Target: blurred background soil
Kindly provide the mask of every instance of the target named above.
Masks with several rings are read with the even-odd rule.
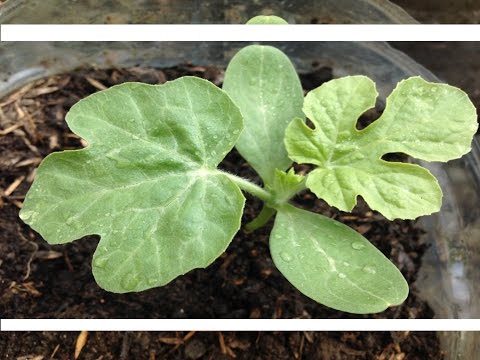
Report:
[[[456,24],[478,24],[480,20],[480,1],[476,0],[392,0],[390,1],[400,6],[419,22],[423,23]]]

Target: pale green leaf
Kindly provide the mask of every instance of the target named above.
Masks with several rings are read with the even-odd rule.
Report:
[[[287,201],[295,194],[304,187],[303,183],[305,180],[305,176],[301,175],[295,173],[293,168],[290,168],[287,172],[276,169],[274,178],[272,182],[272,185],[267,187],[273,195],[273,198],[279,203]]]
[[[89,145],[86,149],[51,154],[42,162],[32,187],[28,193],[20,217],[52,244],[65,243],[89,234],[99,234],[101,239],[93,258],[93,273],[99,285],[109,291],[120,292],[138,291],[163,285],[194,268],[205,267],[222,254],[239,228],[245,198],[238,187],[215,167],[232,148],[242,129],[242,118],[238,109],[224,92],[209,82],[196,78],[186,77],[161,85],[126,83],[92,95],[73,106],[67,116],[67,122],[71,130],[88,141]]]
[[[385,110],[380,118],[364,130],[364,143],[368,139],[375,139],[375,144],[370,144],[370,149],[375,149],[377,155],[393,152],[402,152],[414,157],[429,161],[447,161],[458,158],[470,151],[473,136],[476,132],[478,127],[476,110],[466,93],[455,87],[445,84],[427,82],[419,77],[412,77],[399,83],[387,100]]]
[[[260,15],[254,17],[249,20],[246,24],[251,25],[265,24],[266,25],[284,25],[288,24],[287,21],[280,17],[273,15]]]
[[[338,310],[353,313],[374,313],[383,311],[388,307],[401,304],[408,295],[408,285],[399,270],[378,250],[366,239],[354,230],[343,224],[324,216],[296,208],[290,205],[283,205],[278,211],[270,238],[270,251],[275,264],[282,274],[301,292],[319,303]]]
[[[287,154],[283,140],[285,135],[285,130],[289,122],[296,117],[305,118],[302,112],[303,98],[303,91],[297,74],[288,57],[279,50],[269,46],[252,45],[242,49],[233,57],[226,70],[223,88],[240,108],[245,122],[245,126],[236,147],[240,153],[261,176],[265,184],[271,184],[275,174],[275,169],[286,170],[292,163]]]
[[[287,172],[278,170],[278,168],[275,172],[275,176],[272,185],[272,191],[286,192],[293,188],[297,186],[306,178],[302,175],[296,174],[293,168],[290,168]]]
[[[362,196],[372,209],[378,210],[389,219],[399,218],[410,219],[440,210],[442,193],[437,181],[429,171],[417,165],[387,162],[381,159],[385,153],[400,152],[425,160],[434,161],[445,161],[459,157],[469,151],[473,135],[477,129],[476,110],[464,92],[450,85],[429,83],[418,77],[402,81],[387,99],[386,107],[381,117],[363,130],[356,130],[356,123],[360,115],[374,106],[377,95],[374,83],[365,76],[352,76],[329,81],[306,95],[303,111],[316,127],[312,130],[300,119],[294,119],[287,129],[285,141],[290,157],[300,163],[309,163],[319,166],[307,176],[306,185],[319,197],[343,211],[351,211],[356,203],[358,195]]]

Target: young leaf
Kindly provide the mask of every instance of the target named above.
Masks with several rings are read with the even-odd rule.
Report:
[[[273,15],[261,15],[253,17],[245,24],[252,25],[264,24],[267,25],[287,25],[288,23],[283,18]]]
[[[306,95],[303,111],[316,127],[312,130],[300,119],[293,120],[286,130],[285,142],[290,157],[300,163],[310,163],[319,166],[307,176],[306,184],[317,196],[343,211],[350,211],[356,203],[357,196],[361,195],[372,209],[377,210],[389,219],[399,218],[411,219],[440,210],[442,193],[434,176],[426,169],[417,165],[385,161],[380,158],[386,153],[401,152],[424,160],[435,161],[445,161],[459,157],[469,151],[472,138],[477,128],[476,110],[464,92],[450,85],[429,83],[418,77],[402,81],[387,99],[386,107],[381,117],[361,132],[356,129],[356,121],[362,113],[374,106],[377,94],[374,83],[365,76],[352,76],[329,81]]]
[[[295,173],[293,168],[290,168],[287,172],[276,169],[274,178],[271,187],[268,187],[274,196],[273,196],[278,202],[282,202],[287,201],[299,191],[304,188],[304,184],[305,176],[301,175]]]
[[[245,226],[246,230],[253,231],[265,225],[275,213],[275,208],[279,204],[286,202],[297,193],[305,188],[304,183],[305,177],[302,175],[295,174],[294,169],[290,168],[288,172],[277,170],[276,168],[274,177],[271,185],[267,186],[267,188],[272,195],[273,201],[266,203],[257,217]]]
[[[348,226],[321,215],[302,210],[287,204],[279,208],[270,238],[270,251],[275,264],[280,271],[299,291],[316,301],[329,307],[346,312],[362,314],[380,312],[391,306],[401,304],[408,295],[408,285],[399,270],[378,250],[366,239]]]
[[[296,117],[304,118],[302,111],[303,99],[303,91],[297,74],[288,57],[279,50],[269,46],[252,45],[244,48],[237,53],[229,64],[225,73],[223,88],[239,107],[244,118],[245,126],[236,147],[240,153],[261,176],[265,184],[271,184],[275,175],[275,169],[285,170],[293,163],[288,157],[283,141],[286,127],[291,120]]]
[[[239,228],[244,202],[244,198],[238,186],[215,168],[232,148],[242,129],[242,118],[238,109],[224,92],[205,80],[191,77],[186,77],[161,85],[126,83],[92,95],[73,106],[66,119],[72,131],[86,139],[90,143],[86,149],[51,154],[42,162],[33,185],[26,197],[20,217],[52,244],[65,243],[90,234],[97,234],[102,237],[93,258],[93,273],[99,285],[105,289],[114,292],[138,291],[163,285],[194,268],[207,266],[224,251]]]

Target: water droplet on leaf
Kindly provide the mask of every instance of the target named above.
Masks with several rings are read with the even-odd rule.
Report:
[[[364,244],[361,242],[355,242],[351,244],[352,248],[356,250],[361,250],[365,248],[365,244]]]
[[[280,255],[280,256],[285,262],[289,262],[292,261],[292,256],[289,254],[285,252],[282,252]]]
[[[348,276],[346,274],[342,273],[338,273],[338,277],[342,279],[346,278]]]
[[[363,154],[359,153],[355,153],[351,155],[350,161],[354,162],[352,161],[359,161],[364,159],[366,157]]]
[[[104,268],[108,260],[105,256],[98,256],[94,258],[93,263],[94,266],[100,268]]]
[[[112,238],[108,243],[109,247],[110,246],[112,250],[115,250],[119,248],[120,246],[120,240],[119,242],[118,238]]]
[[[135,288],[138,284],[138,280],[134,275],[130,274],[126,274],[121,281],[121,286],[122,286],[124,290],[129,291],[136,289]]]
[[[370,265],[365,265],[367,266],[364,266],[362,270],[367,273],[374,274],[376,273],[376,270],[374,266]]]
[[[23,211],[21,215],[21,219],[25,221],[25,222],[29,221],[34,223],[38,215],[38,213],[34,211]]]

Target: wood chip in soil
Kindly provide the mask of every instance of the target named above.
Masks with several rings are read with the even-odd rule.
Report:
[[[89,332],[85,342],[79,353],[78,360],[125,360],[129,359],[150,360],[281,360],[425,360],[433,359],[441,360],[445,354],[437,351],[436,333],[410,332],[397,333],[383,332],[334,332],[328,333],[310,332],[192,332]],[[78,340],[83,334],[76,332],[27,332],[21,333],[5,332],[0,334],[0,355],[2,359],[42,360],[51,359],[65,360],[73,359]]]

